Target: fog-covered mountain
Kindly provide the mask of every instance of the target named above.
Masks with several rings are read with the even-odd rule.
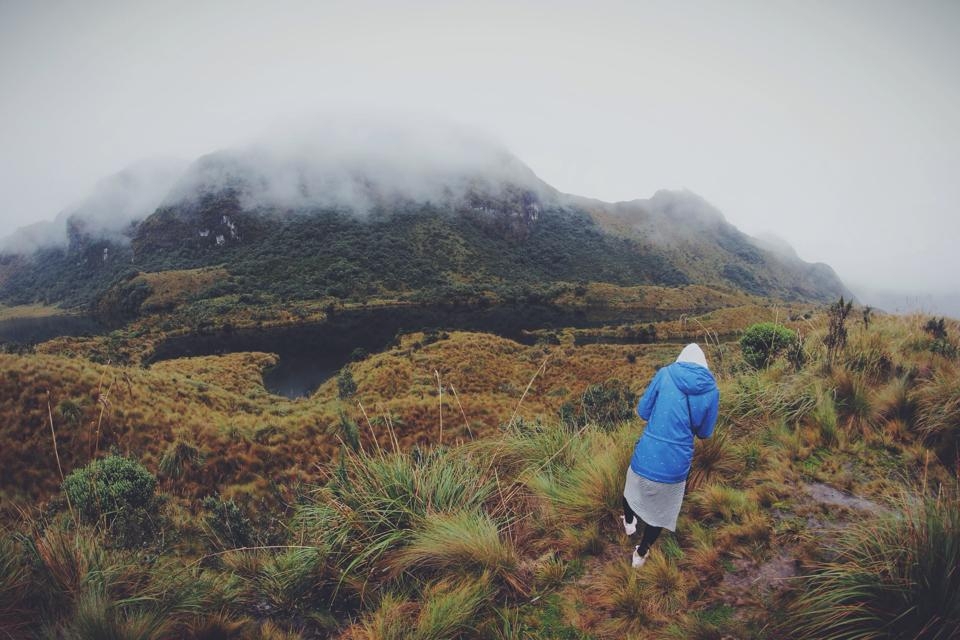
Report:
[[[827,300],[849,293],[828,265],[805,263],[792,253],[741,233],[716,209],[694,193],[661,191],[648,200],[608,203],[559,193],[503,147],[468,130],[420,122],[402,127],[350,125],[284,135],[245,147],[208,154],[186,167],[172,164],[122,172],[100,184],[89,199],[41,230],[22,230],[6,241],[0,263],[0,299],[14,303],[39,301],[89,307],[112,286],[139,271],[164,271],[222,264],[230,274],[230,282],[208,295],[243,292],[269,293],[281,299],[344,298],[420,293],[431,300],[456,292],[499,291],[517,287],[543,288],[559,282],[607,282],[624,285],[701,283],[737,288],[751,293],[790,299]]]

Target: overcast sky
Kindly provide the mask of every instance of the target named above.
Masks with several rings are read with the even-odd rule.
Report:
[[[0,0],[0,237],[27,223],[50,218],[89,193],[97,180],[145,157],[164,156],[190,159],[222,147],[236,146],[282,121],[329,108],[415,111],[479,127],[499,139],[546,181],[562,191],[613,201],[648,197],[661,188],[690,188],[718,206],[730,221],[750,234],[772,232],[790,242],[804,260],[828,262],[853,289],[960,294],[960,251],[954,246],[960,236],[960,1],[559,2],[403,2],[87,1]]]

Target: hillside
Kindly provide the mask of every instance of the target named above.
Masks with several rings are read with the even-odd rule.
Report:
[[[564,331],[556,344],[522,345],[483,333],[411,334],[390,350],[357,361],[308,400],[288,401],[265,392],[260,373],[273,356],[248,354],[173,360],[145,368],[95,364],[81,358],[38,354],[2,355],[3,505],[5,530],[0,537],[0,627],[8,636],[251,638],[839,638],[866,631],[902,637],[951,638],[958,627],[957,538],[960,532],[956,479],[957,324],[881,315],[867,325],[850,323],[848,345],[831,358],[823,345],[827,319],[822,313],[790,322],[804,331],[806,359],[755,370],[743,363],[737,343],[707,338],[729,333],[735,323],[777,319],[774,309],[754,313],[719,313],[657,325],[656,334],[676,340],[646,345],[581,345]],[[665,534],[644,571],[634,572],[617,518],[623,472],[642,423],[630,415],[636,392],[692,337],[704,343],[721,386],[721,420],[714,439],[698,444],[677,534]],[[119,511],[97,506],[107,495],[82,491],[121,469],[129,474],[118,495],[137,500]],[[61,492],[58,463],[68,477],[110,449],[146,466],[142,471],[112,456]]]
[[[66,241],[16,253],[9,248],[0,257],[0,302],[11,304],[49,303],[100,313],[113,320],[136,318],[150,287],[108,295],[137,274],[214,267],[225,269],[229,276],[193,297],[211,298],[226,294],[274,296],[278,302],[326,298],[356,302],[372,297],[427,301],[482,295],[509,297],[521,290],[547,291],[557,283],[607,283],[621,286],[702,284],[787,300],[827,301],[849,293],[827,265],[812,265],[768,250],[725,221],[721,214],[694,194],[661,192],[649,200],[609,204],[558,193],[508,152],[469,141],[468,161],[404,163],[402,158],[383,159],[375,151],[332,159],[312,149],[222,151],[201,158],[187,168],[155,209],[141,209],[151,198],[93,198],[63,220]],[[119,231],[114,213],[127,224]]]

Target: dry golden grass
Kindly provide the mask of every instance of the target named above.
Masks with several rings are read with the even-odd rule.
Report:
[[[639,310],[679,313],[747,304],[758,299],[756,297],[737,291],[700,285],[687,285],[679,287],[647,286],[622,286],[606,283],[589,283],[558,296],[556,303],[563,306],[575,308],[597,306],[620,309],[629,308]]]
[[[44,318],[65,314],[64,310],[57,306],[53,306],[38,304],[8,306],[0,304],[0,321],[6,320],[30,318]]]
[[[208,267],[197,269],[142,273],[135,278],[133,282],[142,281],[150,286],[151,293],[142,304],[142,310],[146,312],[168,309],[184,303],[192,296],[201,292],[217,282],[225,279],[229,276],[226,269],[218,267]]]
[[[324,447],[305,446],[315,433],[322,432],[317,423],[320,416],[303,413],[291,402],[266,394],[258,370],[273,358],[265,354],[235,354],[222,359],[208,358],[167,363],[155,369],[124,368],[97,364],[81,359],[42,355],[17,356],[0,354],[0,438],[6,445],[0,449],[0,484],[15,493],[34,498],[50,495],[59,486],[50,428],[52,414],[64,473],[89,462],[91,458],[112,448],[138,456],[153,471],[170,442],[178,438],[194,443],[206,458],[206,465],[184,481],[195,490],[207,492],[221,485],[252,483],[269,471],[271,480],[295,480],[307,477],[315,462],[328,459],[335,446],[331,441]],[[288,407],[279,418],[269,412]],[[280,435],[269,433],[269,426],[274,426]]]
[[[715,440],[700,445],[676,535],[665,534],[642,572],[629,567],[630,544],[615,520],[623,473],[639,419],[606,430],[568,431],[557,422],[557,409],[565,402],[576,402],[588,384],[619,377],[638,395],[657,367],[673,360],[680,345],[522,345],[486,334],[458,333],[427,345],[422,334],[406,335],[397,347],[350,365],[358,390],[350,401],[337,400],[336,381],[327,382],[312,398],[294,401],[269,394],[260,375],[274,356],[255,353],[168,361],[146,368],[99,365],[79,358],[48,355],[0,356],[0,486],[24,497],[46,497],[60,484],[50,442],[49,417],[52,413],[65,472],[87,462],[94,451],[113,447],[136,456],[155,472],[163,455],[182,445],[185,459],[203,458],[162,477],[181,536],[202,538],[196,499],[215,489],[226,499],[296,492],[297,482],[337,479],[337,441],[327,432],[343,411],[359,425],[364,457],[371,465],[384,460],[373,441],[387,451],[426,444],[409,456],[411,469],[450,468],[465,456],[482,467],[490,492],[463,514],[432,499],[408,535],[385,544],[383,558],[351,574],[357,536],[345,537],[342,590],[369,598],[337,623],[343,638],[455,637],[500,624],[524,638],[525,623],[547,610],[546,599],[556,598],[551,629],[572,625],[596,637],[655,637],[701,627],[684,612],[714,609],[730,594],[731,561],[762,565],[775,549],[801,560],[817,552],[803,545],[825,520],[838,527],[855,514],[822,506],[804,492],[803,483],[821,482],[878,501],[903,486],[946,484],[951,476],[918,431],[911,402],[945,423],[954,413],[935,389],[954,389],[955,364],[932,350],[917,320],[879,316],[870,327],[890,341],[888,347],[869,337],[855,339],[830,371],[814,362],[798,375],[789,365],[745,374],[732,367],[722,385],[724,412]],[[88,560],[85,549],[51,529],[39,552],[67,560],[46,563],[46,571],[68,590]],[[216,561],[223,575],[252,582],[270,566],[285,575],[272,550],[227,553]],[[296,629],[278,619],[241,622],[252,637],[282,637]],[[452,488],[477,485],[459,471],[445,474]],[[742,615],[760,618],[768,613],[751,600]],[[341,508],[348,488],[360,485],[354,476],[336,492]],[[741,309],[713,317],[719,323],[734,323]],[[225,618],[210,628],[240,626],[240,618]],[[532,587],[544,597],[531,607],[525,594]],[[330,523],[359,517],[334,509]],[[882,376],[884,356],[898,375]],[[705,622],[697,637],[716,637]],[[460,449],[455,441],[485,438]],[[377,484],[368,492],[376,496],[389,492]],[[444,432],[441,448],[439,422],[442,405]],[[195,546],[186,553],[194,558],[204,552]],[[329,486],[316,495],[336,495]]]

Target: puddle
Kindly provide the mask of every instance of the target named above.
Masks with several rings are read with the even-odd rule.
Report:
[[[810,483],[805,486],[807,493],[816,501],[822,504],[844,507],[860,511],[876,514],[882,513],[888,511],[885,507],[873,501],[863,498],[851,495],[822,483]]]

